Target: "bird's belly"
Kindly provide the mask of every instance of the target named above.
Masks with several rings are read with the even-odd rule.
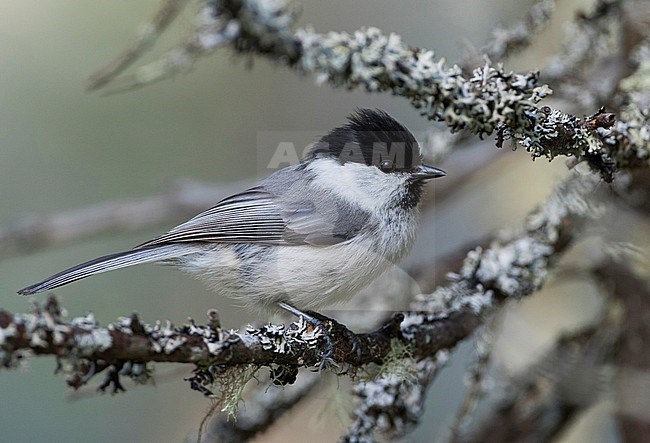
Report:
[[[263,311],[277,309],[277,303],[283,301],[303,310],[322,308],[348,300],[388,268],[392,263],[382,255],[374,251],[363,243],[346,242],[326,247],[310,246],[298,246],[282,247],[251,245],[215,245],[187,258],[180,264],[181,268],[205,281],[209,287],[222,295],[233,298],[246,307]]]
[[[298,246],[294,252],[283,248],[278,253],[277,261],[269,267],[267,283],[270,289],[275,287],[275,297],[271,302],[285,301],[301,309],[316,309],[333,305],[348,300],[388,268],[392,264],[385,257],[361,245],[344,243],[326,247]]]

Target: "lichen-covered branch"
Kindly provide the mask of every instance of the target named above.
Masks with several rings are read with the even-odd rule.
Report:
[[[70,386],[80,387],[99,374],[106,376],[100,387],[122,390],[121,377],[147,382],[152,361],[194,364],[194,375],[188,379],[193,389],[214,397],[218,388],[234,389],[224,409],[234,411],[240,388],[261,368],[267,369],[274,384],[285,385],[296,383],[299,368],[323,367],[323,363],[335,363],[329,368],[356,375],[354,393],[358,402],[345,441],[371,441],[377,432],[400,438],[419,421],[428,388],[458,342],[470,336],[506,300],[528,296],[543,286],[559,257],[575,239],[584,222],[599,213],[595,189],[600,179],[611,182],[617,170],[650,169],[650,88],[647,81],[650,40],[646,18],[635,12],[643,2],[598,0],[593,11],[579,16],[562,54],[541,77],[535,72],[512,73],[487,58],[474,70],[446,64],[429,49],[411,47],[398,36],[370,27],[351,32],[318,33],[311,27],[295,28],[297,9],[286,0],[203,0],[194,35],[166,57],[119,78],[151,45],[184,6],[185,0],[167,0],[135,43],[89,81],[91,90],[115,84],[117,91],[137,87],[190,68],[200,58],[223,46],[236,52],[267,57],[299,73],[313,75],[321,85],[403,96],[429,120],[443,122],[449,129],[484,136],[496,134],[498,147],[510,138],[537,158],[570,157],[570,166],[584,160],[597,175],[572,175],[516,228],[504,231],[488,246],[473,247],[448,285],[417,297],[407,312],[399,313],[372,332],[358,335],[333,319],[324,320],[325,330],[300,318],[287,326],[274,324],[240,330],[222,328],[214,311],[210,312],[206,326],[191,322],[177,328],[168,323],[144,324],[135,314],[102,328],[91,315],[66,320],[53,297],[31,314],[12,314],[0,309],[0,365],[11,369],[30,355],[54,355]],[[546,360],[553,362],[519,384],[487,421],[498,428],[481,426],[457,435],[485,442],[487,437],[554,435],[579,408],[557,393],[588,356],[603,357],[615,335],[593,328],[560,342]],[[194,212],[231,193],[230,188],[213,193],[156,196],[143,202],[123,202],[31,221],[0,232],[0,252],[36,244],[42,245],[116,228],[145,226],[165,219],[178,209]],[[228,442],[251,438],[315,388],[318,375],[302,376],[300,390],[256,398],[249,416],[241,413],[235,427],[218,423],[211,430]],[[485,51],[496,60],[530,43],[530,32],[540,29],[549,19],[554,1],[540,0],[521,24],[498,34]],[[642,315],[630,315],[629,331],[623,331],[620,361],[648,368],[633,334],[647,334]],[[558,82],[563,99],[588,106],[589,115],[581,117],[539,103],[552,92],[540,79]],[[610,266],[600,274],[636,296],[620,297],[635,309],[643,283],[621,270]],[[621,416],[631,435],[644,435],[645,423]],[[333,347],[331,360],[322,355],[326,332]],[[548,428],[534,427],[550,413],[555,419]],[[555,377],[552,391],[544,391],[547,375]],[[521,388],[532,383],[535,393]],[[374,377],[360,377],[366,371]]]
[[[575,86],[572,80],[586,70],[600,54],[609,53],[616,45],[616,40],[620,26],[620,16],[625,0],[597,0],[591,11],[579,13],[574,21],[569,24],[563,46],[556,56],[551,61],[542,77],[552,80],[570,81]]]
[[[555,84],[557,92],[566,100],[585,109],[601,106],[616,110],[627,101],[621,97],[616,97],[621,81],[635,70],[631,55],[639,43],[647,37],[647,15],[642,12],[644,2],[619,0],[597,0],[590,11],[581,11],[568,25],[562,47],[554,56],[543,73],[543,80]]]
[[[322,362],[318,347],[323,341],[325,331],[311,325],[302,318],[288,326],[271,324],[258,328],[249,327],[244,331],[220,328],[216,312],[210,311],[210,324],[202,326],[192,323],[176,328],[169,323],[143,324],[135,314],[102,328],[91,314],[65,322],[61,316],[61,309],[52,296],[43,308],[29,314],[13,314],[0,309],[0,364],[4,367],[13,367],[22,360],[25,352],[36,355],[53,355],[70,362],[69,381],[75,387],[88,380],[96,369],[87,367],[89,363],[103,362],[107,367],[115,362],[169,362],[232,366],[243,365],[301,367],[317,366]],[[333,358],[336,363],[358,366],[373,362],[381,362],[390,351],[392,339],[402,340],[401,322],[404,314],[397,314],[394,318],[376,331],[368,334],[354,334],[345,327],[333,320],[328,320],[328,333],[333,345]],[[450,347],[468,335],[478,322],[465,313],[460,313],[432,322],[420,330],[409,328],[407,341],[421,350],[414,355],[423,356],[434,350]]]
[[[451,277],[454,281],[451,285],[439,288],[431,294],[420,296],[411,306],[413,312],[407,314],[402,324],[402,331],[407,340],[411,339],[411,332],[424,330],[438,320],[461,314],[472,316],[477,319],[476,326],[505,299],[518,298],[532,294],[543,285],[553,264],[572,241],[584,221],[597,215],[597,209],[591,199],[597,182],[594,176],[574,176],[557,189],[547,201],[529,214],[521,227],[506,231],[486,249],[478,248],[469,253],[460,272]],[[427,357],[417,362],[417,382],[408,383],[398,377],[385,377],[369,382],[360,382],[356,388],[360,399],[358,408],[355,412],[355,420],[346,438],[348,442],[366,441],[375,430],[397,436],[405,434],[416,422],[422,409],[428,386],[446,360],[449,349],[442,349],[431,346],[436,340],[429,342],[416,342],[419,354],[421,348],[428,349]]]
[[[355,367],[385,361],[396,339],[408,348],[418,378],[408,385],[404,379],[386,374],[374,381],[359,383],[356,390],[365,401],[358,411],[350,438],[375,430],[401,435],[416,421],[428,386],[449,350],[473,332],[482,322],[482,318],[505,298],[525,296],[538,289],[543,283],[554,259],[566,248],[582,221],[595,214],[590,199],[597,180],[594,176],[574,176],[551,196],[548,201],[530,214],[521,228],[504,233],[485,250],[480,248],[471,252],[451,285],[422,296],[412,305],[413,312],[398,314],[383,326],[370,334],[355,334],[332,319],[325,322],[334,347],[333,358],[336,363]],[[105,328],[98,326],[91,315],[63,322],[59,306],[51,298],[44,308],[34,313],[17,315],[0,311],[0,347],[3,367],[11,367],[18,363],[26,353],[56,355],[72,386],[81,386],[95,374],[108,370],[106,385],[120,390],[119,372],[138,379],[146,379],[146,363],[159,361],[196,364],[198,371],[192,379],[193,388],[212,395],[213,368],[241,365],[269,366],[275,369],[281,383],[290,383],[294,378],[298,367],[319,365],[321,361],[319,346],[324,332],[301,319],[288,326],[272,325],[240,331],[220,328],[215,312],[211,313],[208,325],[200,326],[194,323],[177,328],[167,324],[145,325],[135,316],[125,318]],[[371,392],[384,392],[380,397],[372,396]]]
[[[480,417],[476,417],[461,433],[450,438],[449,442],[497,442],[524,439],[547,441],[562,433],[577,415],[602,399],[617,399],[619,427],[625,441],[644,441],[650,429],[647,419],[647,408],[638,403],[639,383],[634,377],[646,372],[650,366],[645,344],[650,337],[647,316],[650,293],[647,280],[633,271],[629,262],[607,258],[591,268],[590,272],[601,285],[606,299],[602,313],[589,325],[574,332],[562,334],[551,349],[518,374],[496,381],[497,389],[492,389],[486,401],[488,406]]]
[[[647,113],[641,111],[631,120],[621,120],[615,128],[614,116],[602,111],[584,119],[545,107],[538,107],[538,103],[552,91],[547,86],[540,83],[536,72],[522,73],[507,72],[501,65],[494,65],[488,61],[466,77],[459,66],[447,66],[428,49],[411,47],[396,34],[385,35],[377,28],[363,28],[353,33],[337,32],[317,33],[310,26],[293,30],[297,9],[285,0],[205,0],[201,10],[201,23],[196,29],[194,38],[180,49],[153,65],[143,67],[126,80],[127,87],[139,86],[188,68],[200,57],[222,46],[229,45],[239,52],[254,53],[270,57],[304,74],[315,74],[318,82],[349,89],[362,88],[369,92],[387,92],[406,98],[430,120],[445,122],[452,131],[466,130],[481,137],[498,131],[499,139],[513,138],[528,150],[534,158],[567,156],[585,161],[607,181],[611,181],[615,170],[650,165],[650,137],[639,133],[649,122]],[[632,132],[623,130],[631,126],[637,130]]]

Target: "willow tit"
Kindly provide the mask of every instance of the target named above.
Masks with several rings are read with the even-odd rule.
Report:
[[[422,164],[419,146],[411,132],[383,111],[360,109],[348,118],[347,124],[333,129],[312,146],[306,158],[298,164],[277,171],[253,187],[223,200],[213,207],[154,239],[127,251],[104,256],[75,266],[17,292],[24,295],[46,291],[95,274],[149,262],[171,263],[205,281],[211,289],[236,299],[246,306],[263,310],[286,304],[303,310],[320,308],[349,299],[407,253],[414,241],[422,189],[425,181],[446,175],[439,169]]]

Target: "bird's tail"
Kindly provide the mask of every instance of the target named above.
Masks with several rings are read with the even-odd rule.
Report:
[[[123,252],[111,254],[94,259],[62,271],[40,282],[19,290],[17,294],[26,295],[33,294],[45,291],[97,274],[134,265],[176,258],[191,252],[191,248],[184,248],[180,245],[171,244],[131,250]]]

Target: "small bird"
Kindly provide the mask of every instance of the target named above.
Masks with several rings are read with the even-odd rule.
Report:
[[[62,271],[40,282],[20,290],[18,294],[27,295],[52,289],[92,275],[149,262],[171,263],[205,281],[210,288],[223,295],[233,297],[246,307],[262,311],[283,308],[298,312],[320,308],[348,300],[406,254],[414,243],[423,184],[430,179],[447,175],[442,170],[422,164],[419,146],[412,133],[386,113],[380,110],[360,109],[348,117],[347,123],[332,130],[311,146],[309,153],[299,164],[281,169],[264,179],[256,186],[224,199],[211,208],[160,236],[127,251],[103,256]]]

